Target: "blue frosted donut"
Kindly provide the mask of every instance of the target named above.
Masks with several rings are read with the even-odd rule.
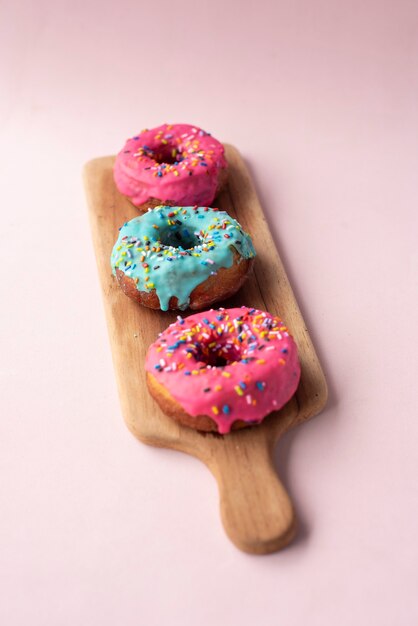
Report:
[[[235,293],[243,283],[251,268],[255,254],[250,236],[244,232],[238,222],[223,211],[206,207],[183,207],[159,206],[124,224],[120,230],[118,239],[112,251],[111,260],[112,270],[126,295],[146,306],[161,310],[190,308],[196,310],[204,308]]]

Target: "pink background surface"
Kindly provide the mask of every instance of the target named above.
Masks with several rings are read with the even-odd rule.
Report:
[[[10,1],[2,2],[0,25],[0,93],[2,220],[0,232],[2,261],[0,475],[0,622],[9,626],[219,624],[309,626],[406,625],[417,623],[418,540],[416,371],[417,311],[413,296],[417,270],[418,6],[416,2],[352,1],[160,2]],[[286,436],[277,448],[277,466],[295,504],[300,524],[297,540],[284,552],[264,557],[245,556],[228,541],[220,524],[216,483],[203,464],[183,454],[149,448],[136,441],[124,426],[118,401],[81,180],[81,165],[90,158],[116,152],[131,133],[166,121],[195,123],[239,148],[249,164],[281,254],[327,374],[331,393],[328,408],[318,417]]]

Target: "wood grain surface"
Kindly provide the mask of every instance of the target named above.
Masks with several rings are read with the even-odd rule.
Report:
[[[275,471],[272,456],[277,439],[289,429],[315,415],[324,407],[327,397],[327,387],[321,367],[271,235],[245,164],[235,148],[227,144],[226,155],[230,166],[227,186],[213,204],[226,211],[240,222],[244,229],[251,234],[257,255],[253,273],[237,295],[221,304],[226,307],[246,305],[268,311],[284,319],[298,346],[302,370],[301,380],[296,395],[282,410],[273,413],[259,426],[250,427],[224,436],[201,433],[179,425],[164,414],[147,391],[144,365],[147,348],[176,317],[176,313],[155,311],[138,305],[123,294],[111,273],[110,254],[121,225],[138,214],[134,206],[116,190],[113,180],[112,169],[114,161],[112,156],[95,159],[85,165],[84,176],[93,240],[102,290],[114,364],[124,419],[131,432],[144,443],[183,451],[201,459],[213,473],[219,486],[221,516],[226,533],[237,547],[247,552],[261,554],[275,551],[290,543],[295,531],[295,518],[292,504]]]

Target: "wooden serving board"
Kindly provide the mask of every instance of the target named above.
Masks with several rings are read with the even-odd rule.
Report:
[[[246,552],[262,554],[275,551],[287,545],[294,535],[295,522],[292,504],[277,476],[272,461],[273,450],[278,439],[284,432],[318,413],[326,404],[327,388],[323,373],[268,227],[244,162],[236,149],[227,144],[226,155],[230,166],[227,186],[214,203],[239,221],[245,230],[251,234],[257,255],[252,275],[237,295],[221,304],[226,307],[246,305],[268,311],[284,319],[298,346],[302,369],[301,381],[295,396],[282,410],[272,413],[260,426],[248,427],[225,436],[201,433],[178,424],[162,412],[147,390],[144,365],[147,348],[176,317],[177,313],[151,310],[140,306],[126,297],[119,288],[111,272],[110,256],[120,225],[138,214],[134,206],[118,192],[113,181],[112,169],[115,157],[98,158],[87,163],[83,171],[90,215],[93,240],[101,283],[115,369],[124,418],[131,432],[144,443],[184,451],[201,459],[213,473],[219,486],[221,516],[226,532],[235,545]]]

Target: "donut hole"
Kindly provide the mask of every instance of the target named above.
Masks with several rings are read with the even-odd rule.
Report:
[[[224,367],[231,363],[224,357],[226,356],[215,354],[210,354],[212,355],[208,355],[207,364],[212,366],[213,367]]]
[[[158,164],[162,165],[166,164],[167,165],[171,165],[180,162],[182,159],[181,154],[176,147],[171,146],[167,146],[161,147],[157,153],[155,154],[154,159]]]
[[[208,366],[215,367],[224,367],[240,360],[241,359],[241,355],[238,349],[232,344],[224,344],[218,343],[214,346],[212,345],[216,339],[213,341],[209,341],[208,344],[201,346],[197,357],[199,361],[204,363]]]
[[[180,223],[162,232],[159,240],[162,245],[166,247],[181,248],[184,250],[191,250],[200,243],[199,239],[191,230],[181,223]]]

